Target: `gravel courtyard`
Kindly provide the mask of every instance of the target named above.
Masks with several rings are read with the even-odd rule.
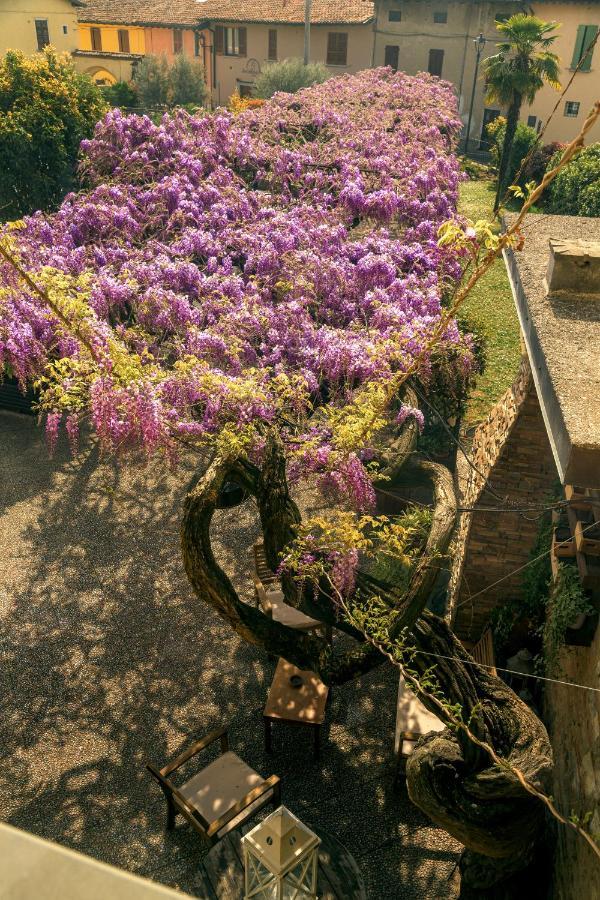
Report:
[[[53,459],[49,459],[42,432],[33,418],[0,411],[0,759],[0,811],[8,823],[195,895],[203,844],[185,823],[166,834],[163,796],[144,769],[147,759],[162,763],[212,728],[229,722],[232,747],[263,775],[275,773],[282,777],[284,803],[318,831],[321,826],[335,833],[354,855],[364,876],[370,900],[453,898],[457,893],[452,873],[460,847],[411,805],[405,790],[393,793],[391,757],[397,677],[387,666],[361,680],[334,691],[321,761],[312,761],[309,736],[295,730],[274,732],[274,756],[264,756],[261,712],[275,664],[241,640],[189,589],[178,554],[178,523],[182,496],[194,473],[191,464],[183,463],[174,475],[158,465],[122,470],[88,446],[74,460],[62,442]],[[249,595],[249,548],[258,532],[254,506],[248,501],[232,513],[219,512],[214,521],[215,546],[237,588]]]

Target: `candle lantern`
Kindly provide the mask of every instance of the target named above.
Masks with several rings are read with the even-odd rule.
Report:
[[[317,875],[319,838],[285,807],[281,806],[242,838],[245,874],[245,900],[317,900]]]

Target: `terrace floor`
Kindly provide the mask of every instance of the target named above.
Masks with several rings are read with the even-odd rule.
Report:
[[[455,898],[454,865],[461,847],[419,813],[403,791],[393,794],[391,756],[397,676],[385,666],[357,682],[335,690],[329,716],[330,726],[319,763],[310,756],[310,737],[294,730],[275,735],[275,755],[263,755],[261,712],[275,664],[239,639],[213,612],[194,597],[183,573],[178,547],[178,521],[181,499],[194,470],[184,462],[174,475],[157,466],[123,471],[88,447],[73,460],[62,443],[52,461],[34,419],[0,411],[0,695],[3,699],[0,726],[0,815],[11,824],[129,870],[194,894],[203,845],[185,824],[166,834],[164,800],[144,769],[146,760],[166,761],[198,736],[223,723],[230,723],[232,745],[258,772],[282,776],[284,802],[311,826],[334,832],[354,855],[364,875],[370,900]],[[218,512],[214,526],[220,555],[239,590],[248,585],[247,551],[258,530],[250,501],[233,514]]]

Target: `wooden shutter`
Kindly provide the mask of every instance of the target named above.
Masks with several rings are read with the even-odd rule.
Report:
[[[338,66],[345,66],[347,62],[347,47],[348,37],[347,33],[342,33],[328,32],[327,59],[327,65]]]
[[[391,66],[396,72],[398,68],[399,56],[399,46],[395,45],[386,45],[385,47],[384,66]]]
[[[269,29],[268,34],[268,60],[273,61],[277,60],[277,29]]]
[[[130,48],[129,35],[128,30],[124,29],[118,29],[118,36],[119,52],[124,53],[130,53]]]
[[[90,29],[91,35],[91,42],[92,50],[97,52],[101,52],[102,48],[101,29],[97,27],[93,27]]]
[[[431,75],[441,77],[443,67],[444,51],[440,49],[430,49],[429,54],[429,61],[428,70]]]
[[[39,52],[50,43],[49,36],[48,21],[36,19],[35,24],[37,43]]]
[[[239,57],[247,57],[247,31],[246,27],[240,27],[238,30]]]
[[[183,31],[176,27],[173,31],[173,44],[174,54],[179,54],[183,52]]]
[[[224,51],[224,30],[223,26],[217,25],[215,28],[215,53],[222,55]]]
[[[585,29],[582,48],[582,56],[585,56],[587,50],[595,39],[598,31],[598,27],[594,25],[588,25]],[[581,64],[580,71],[589,71],[591,67],[592,58],[594,51],[593,48]]]

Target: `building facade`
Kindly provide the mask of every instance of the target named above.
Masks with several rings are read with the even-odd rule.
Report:
[[[304,47],[304,0],[208,0],[200,5],[203,17],[202,24],[211,35],[209,40],[212,51],[213,102],[217,105],[224,105],[232,94],[250,95],[257,77],[267,64],[292,58],[302,58]],[[322,0],[313,0],[311,14],[310,45],[310,61],[324,63],[333,74],[359,71],[372,66],[374,13],[373,4],[362,0],[349,0],[335,4]]]
[[[164,55],[171,64],[178,54],[183,54],[202,63],[207,84],[210,90],[210,60],[206,50],[207,35],[202,33],[198,23],[200,5],[192,0],[169,1],[163,0],[147,3],[131,0],[118,4],[108,0],[96,0],[87,4],[79,13],[79,38],[78,47],[74,54],[77,68],[90,76],[98,83],[108,84],[131,79],[135,63],[145,55]]]
[[[0,4],[0,57],[9,49],[17,49],[29,55],[43,49],[46,45],[50,44],[60,51],[71,52],[77,48],[78,32],[77,12],[83,3],[78,0],[29,0],[26,4],[19,0],[3,0]]]
[[[554,48],[561,60],[561,83],[566,86],[584,44],[589,43],[600,23],[600,2],[539,2],[532,6],[509,0],[497,0],[477,2],[462,0],[375,0],[374,65],[388,65],[411,74],[426,70],[449,81],[455,86],[461,118],[466,128],[472,107],[469,146],[471,150],[488,148],[486,126],[504,110],[485,102],[485,87],[480,67],[477,71],[477,42],[480,34],[485,40],[479,56],[481,61],[497,52],[498,33],[495,24],[519,12],[533,13],[543,20],[561,22]],[[544,141],[566,141],[574,137],[598,92],[598,62],[600,50],[596,49],[585,70],[578,73],[544,135]],[[549,85],[540,91],[532,106],[523,105],[522,120],[539,130],[545,125],[559,96]],[[591,139],[600,139],[600,126],[596,126]]]

